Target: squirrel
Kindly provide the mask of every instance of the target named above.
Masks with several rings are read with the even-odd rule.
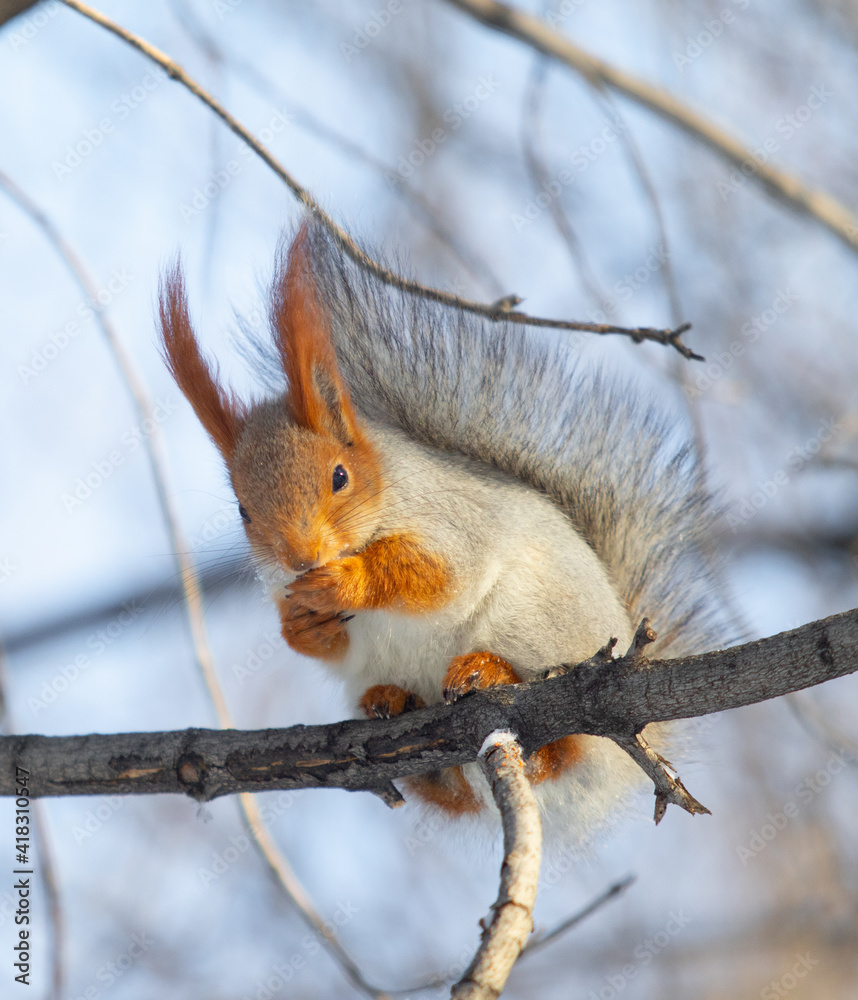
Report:
[[[160,327],[165,363],[225,462],[258,571],[279,611],[283,636],[294,651],[329,663],[365,716],[386,718],[482,688],[531,680],[553,665],[582,662],[615,636],[626,650],[643,615],[657,619],[656,656],[712,649],[732,627],[706,541],[715,515],[693,451],[659,410],[599,373],[581,373],[566,342],[508,322],[497,323],[393,289],[350,262],[322,225],[310,217],[278,251],[269,299],[269,319],[279,378],[286,386],[276,396],[249,405],[236,396],[202,352],[191,323],[180,262],[165,274],[160,288]],[[558,809],[583,836],[602,821],[643,774],[618,746],[597,736],[571,735],[544,746],[529,757],[525,768],[545,813]],[[416,797],[454,817],[482,813],[492,800],[477,764],[410,777],[403,783]]]

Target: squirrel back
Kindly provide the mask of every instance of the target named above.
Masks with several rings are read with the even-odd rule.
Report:
[[[392,289],[352,263],[318,222],[306,224],[302,239],[318,297],[326,312],[339,369],[358,414],[372,421],[403,430],[410,438],[436,449],[459,453],[504,471],[550,497],[603,562],[634,623],[649,615],[659,636],[651,655],[676,655],[710,649],[736,634],[723,603],[718,569],[707,547],[715,511],[691,444],[679,441],[676,429],[660,408],[629,392],[629,386],[595,372],[582,372],[562,335],[552,340],[542,332],[511,323],[495,322]],[[280,267],[286,267],[287,250],[284,242]]]

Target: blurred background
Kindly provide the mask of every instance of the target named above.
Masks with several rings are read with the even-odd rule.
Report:
[[[516,292],[532,314],[636,325],[695,324],[684,339],[707,360],[689,363],[665,347],[581,334],[568,336],[586,361],[625,371],[694,434],[726,512],[715,545],[725,557],[735,606],[750,638],[772,634],[858,605],[858,248],[773,198],[760,185],[754,163],[767,161],[852,209],[858,207],[858,6],[851,0],[644,0],[567,0],[525,7],[594,55],[666,89],[739,137],[753,154],[742,172],[672,124],[435,0],[302,3],[255,0],[175,1],[102,6],[108,15],[173,57],[235,115],[351,233],[400,256],[423,281],[485,301]],[[167,530],[145,445],[162,446],[185,552],[199,568],[214,666],[236,726],[249,728],[334,721],[352,714],[332,679],[280,641],[278,622],[249,569],[239,518],[217,455],[165,372],[155,346],[153,308],[160,269],[181,249],[197,329],[234,384],[249,392],[257,383],[236,352],[236,312],[255,325],[279,233],[300,216],[287,187],[203,106],[129,46],[57,2],[34,5],[0,28],[0,409],[0,615],[7,731],[61,734],[155,730],[217,725],[211,698],[195,663],[179,582],[176,544]],[[714,815],[694,818],[672,809],[656,830],[650,797],[584,860],[557,844],[547,851],[536,927],[548,929],[631,872],[638,880],[566,937],[519,963],[504,994],[512,998],[854,998],[858,966],[858,682],[849,677],[796,697],[706,718],[690,726],[682,779]],[[168,796],[42,801],[31,995],[97,998],[365,997],[310,932],[249,841],[235,800],[202,806]],[[415,984],[456,978],[475,950],[481,918],[496,895],[500,846],[447,832],[412,808],[392,812],[371,795],[319,790],[258,796],[269,829],[317,908],[371,984],[409,996],[446,996],[447,987],[407,993]],[[137,409],[98,318],[108,322],[150,402]],[[0,878],[0,943],[11,955],[13,875]],[[0,857],[13,869],[13,809],[0,801]]]

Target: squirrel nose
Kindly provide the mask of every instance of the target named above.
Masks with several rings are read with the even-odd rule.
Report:
[[[273,545],[277,560],[283,568],[299,575],[318,564],[319,553],[318,547],[311,550],[307,548],[296,549],[285,539],[280,539]]]
[[[299,574],[315,567],[318,561],[318,551],[312,557],[301,559],[294,559],[290,560],[290,569]]]

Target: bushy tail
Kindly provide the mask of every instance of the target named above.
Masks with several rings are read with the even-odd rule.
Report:
[[[598,373],[579,371],[573,355],[559,336],[510,324],[497,323],[392,290],[351,263],[320,226],[312,223],[306,239],[321,302],[330,312],[333,341],[341,369],[357,409],[366,417],[401,428],[419,442],[479,459],[526,481],[555,501],[603,561],[629,608],[633,623],[650,616],[660,637],[653,655],[673,655],[712,648],[735,637],[722,598],[718,573],[707,553],[706,540],[714,519],[712,499],[702,490],[693,449],[678,441],[674,426],[651,404],[639,401],[627,386]]]

